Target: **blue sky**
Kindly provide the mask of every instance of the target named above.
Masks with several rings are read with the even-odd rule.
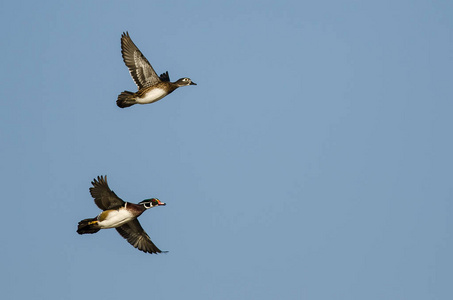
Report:
[[[156,298],[161,299],[445,299],[453,298],[452,160],[453,39],[452,2],[446,1],[221,1],[10,1],[0,4],[0,22],[2,26],[0,137],[3,236],[0,251],[0,295],[2,299]],[[136,202],[155,196],[168,204],[143,213],[139,221],[159,248],[170,251],[163,255],[149,255],[136,250],[111,229],[80,237],[76,232],[77,222],[100,213],[88,192],[92,178],[107,174],[110,186],[124,201]],[[188,76],[199,85],[181,88],[157,103],[121,109],[114,104],[120,91],[137,89],[120,55],[120,35],[126,30],[159,74],[168,70],[172,80]]]

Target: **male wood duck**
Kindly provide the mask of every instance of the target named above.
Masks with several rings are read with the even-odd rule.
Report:
[[[122,34],[121,40],[122,56],[125,63],[129,70],[132,77],[139,90],[135,93],[128,91],[123,92],[118,96],[117,105],[122,108],[128,107],[137,104],[144,104],[156,102],[171,93],[180,86],[197,85],[188,78],[183,78],[179,79],[175,82],[171,82],[169,76],[168,71],[158,76],[149,62],[132,41],[128,33],[128,32]]]
[[[94,186],[90,188],[90,192],[97,206],[103,210],[97,217],[83,220],[78,223],[77,233],[82,234],[92,234],[98,232],[100,229],[115,228],[121,236],[127,240],[133,246],[146,253],[161,253],[162,251],[154,245],[150,238],[141,226],[137,218],[146,210],[153,207],[167,205],[156,198],[146,199],[137,204],[125,202],[116,195],[109,187],[107,183],[107,177],[99,176],[90,183]]]

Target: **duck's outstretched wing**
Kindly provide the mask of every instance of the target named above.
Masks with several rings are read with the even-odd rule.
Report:
[[[169,75],[167,70],[166,72],[161,74],[159,77],[161,81],[170,81]]]
[[[119,234],[124,238],[133,246],[146,253],[161,253],[167,251],[162,251],[153,243],[148,235],[141,226],[138,220],[136,219],[120,226],[116,228]]]
[[[107,176],[103,177],[104,176],[98,176],[96,180],[96,178],[90,183],[94,186],[90,188],[90,193],[94,199],[95,203],[101,210],[105,210],[117,208],[123,206],[125,202],[116,195],[109,187],[107,183]]]
[[[133,42],[129,36],[128,32],[122,34],[121,39],[122,56],[125,63],[129,70],[131,75],[139,90],[145,87],[157,84],[161,80],[154,70],[153,68],[146,58],[140,51]]]

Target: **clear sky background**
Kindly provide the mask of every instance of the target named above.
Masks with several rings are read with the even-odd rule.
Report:
[[[0,173],[1,196],[0,299],[358,299],[453,299],[453,139],[453,2],[449,1],[191,1],[3,1],[0,5],[1,42]],[[156,196],[168,206],[150,209],[139,220],[157,246],[170,252],[158,256],[142,253],[124,241],[114,229],[80,237],[76,232],[77,222],[100,213],[88,192],[92,178],[107,174],[110,186],[124,201],[136,202]],[[137,90],[120,54],[120,35],[126,30],[159,74],[168,70],[172,80],[188,76],[199,85],[181,88],[157,103],[121,109],[114,104],[120,91]]]

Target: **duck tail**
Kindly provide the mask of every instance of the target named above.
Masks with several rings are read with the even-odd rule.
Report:
[[[97,232],[101,229],[98,226],[97,218],[91,218],[89,219],[85,219],[79,222],[78,225],[77,233],[82,234],[92,234]]]
[[[137,103],[133,96],[135,94],[129,91],[123,91],[118,97],[117,102],[116,102],[118,107],[123,108],[131,106]]]

